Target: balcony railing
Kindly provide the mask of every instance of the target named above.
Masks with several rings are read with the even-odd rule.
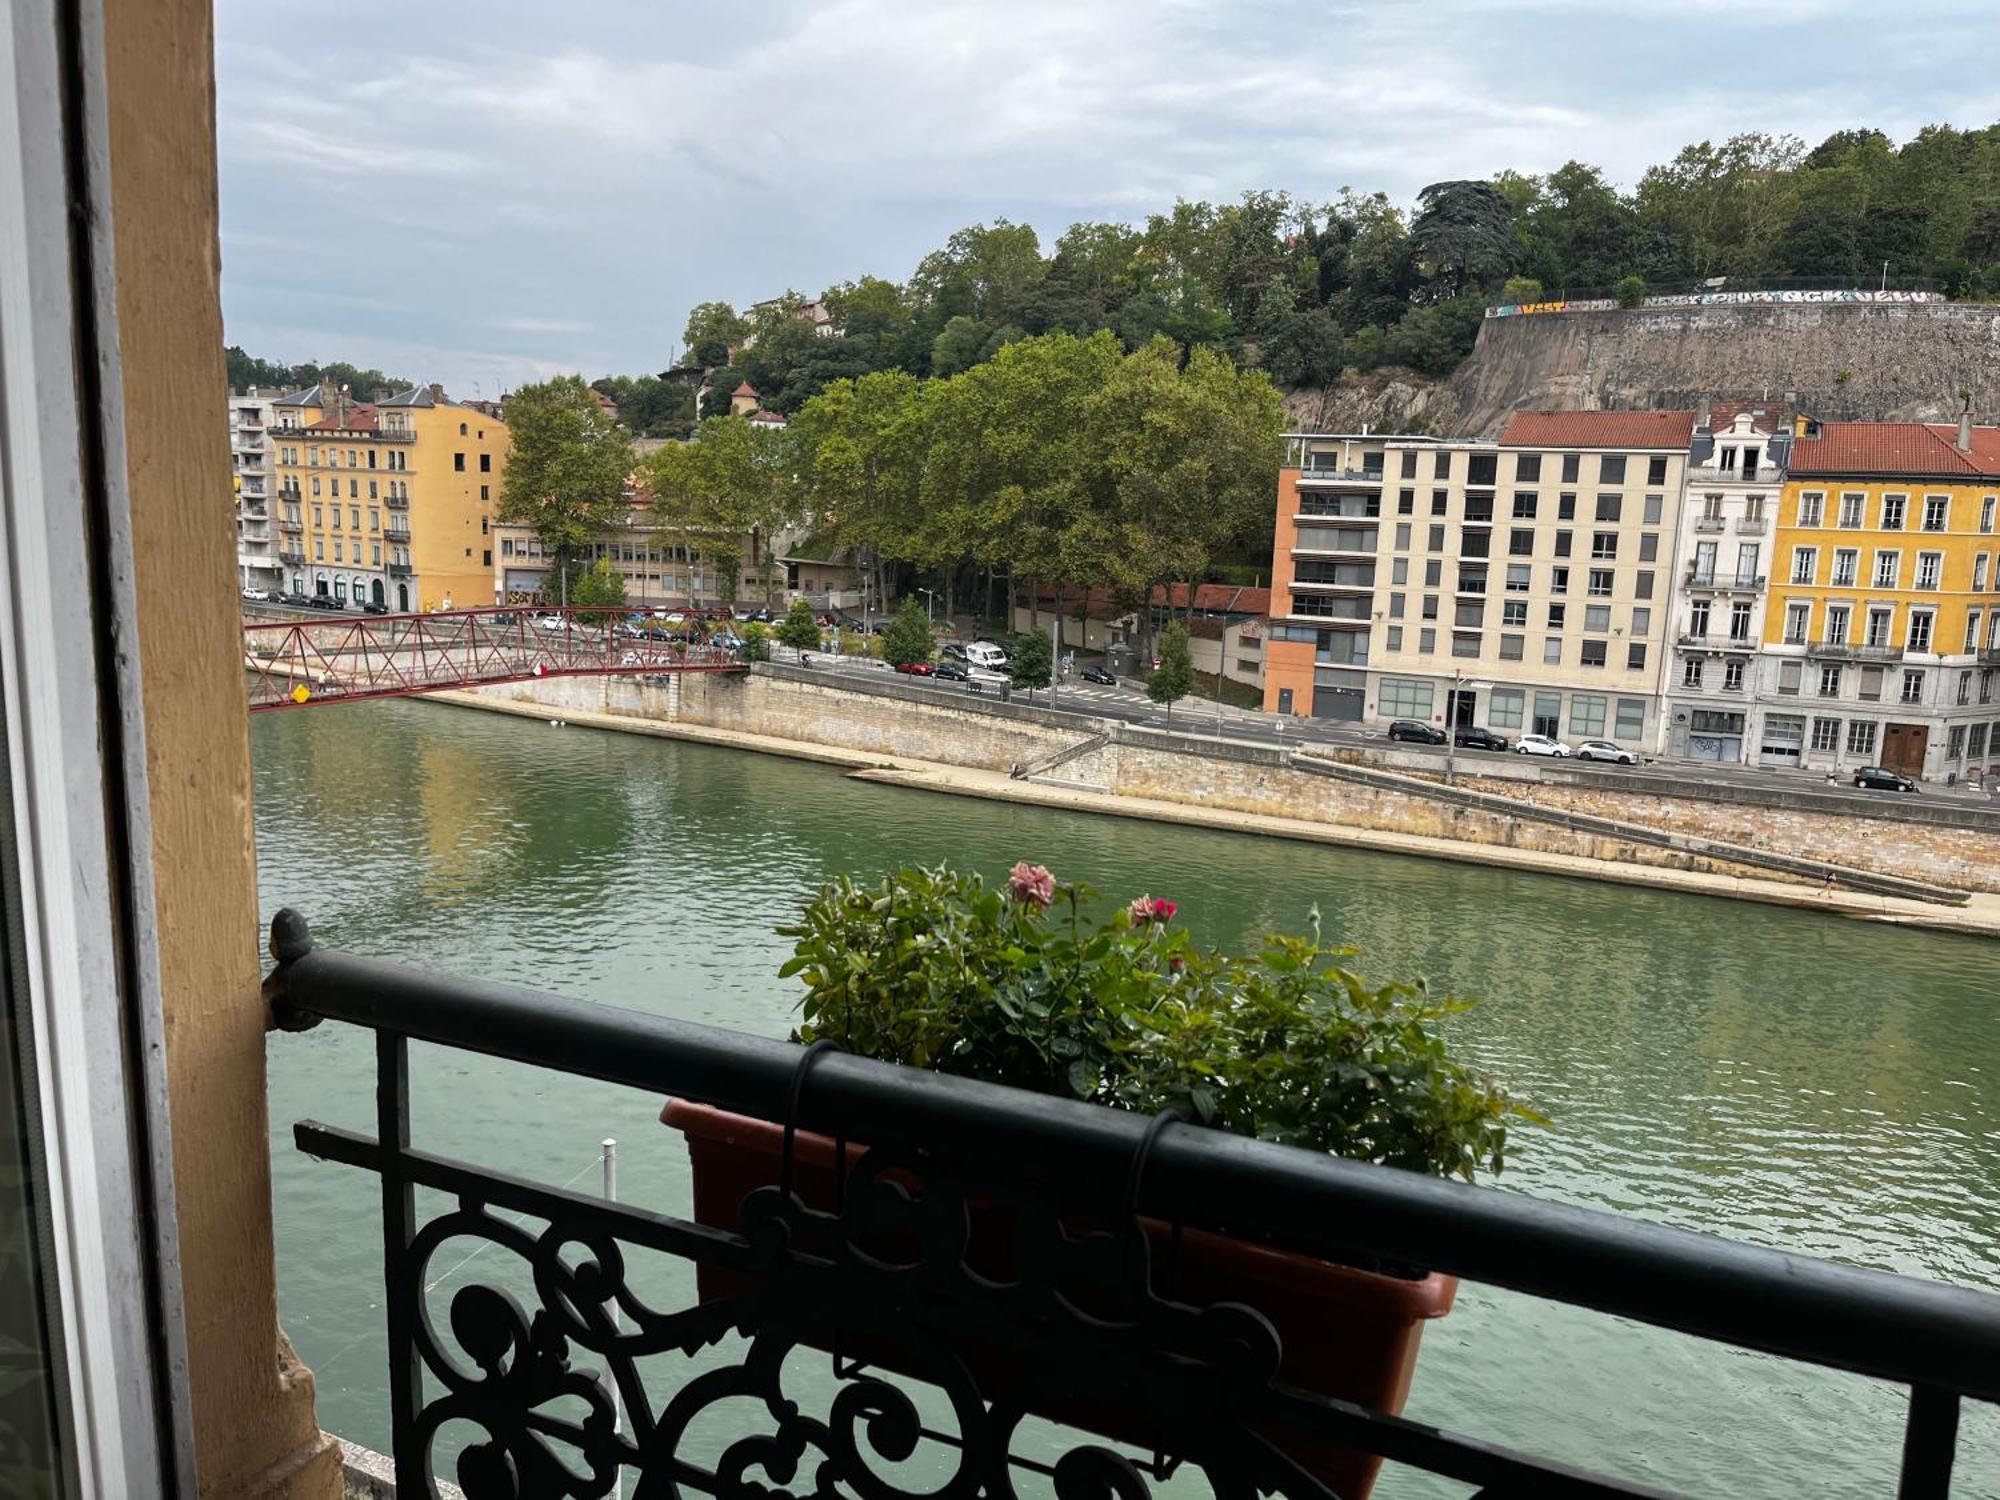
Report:
[[[1781,482],[1785,473],[1781,468],[1768,466],[1747,470],[1739,468],[1728,468],[1712,465],[1691,465],[1687,471],[1689,482],[1749,484],[1771,486]]]
[[[1808,655],[1838,658],[1866,662],[1890,662],[1902,659],[1905,648],[1897,645],[1857,643],[1820,639],[1805,642]]]
[[[1719,533],[1726,529],[1726,517],[1703,515],[1695,518],[1693,525],[1696,532],[1707,533]]]
[[[391,511],[404,511],[408,509],[410,502],[407,496],[391,495],[383,498],[382,504]]]
[[[386,540],[401,542],[408,542],[411,538],[411,532],[407,523],[392,521],[384,525],[383,534]]]
[[[410,563],[392,561],[385,565],[384,571],[389,577],[408,577],[412,575],[414,569]]]
[[[1744,516],[1738,520],[1737,529],[1740,534],[1751,535],[1761,535],[1766,533],[1768,526],[1767,518],[1760,516]]]
[[[302,534],[304,528],[302,519],[282,518],[279,523],[281,530],[287,534],[296,535]]]
[[[1356,469],[1308,468],[1301,471],[1300,480],[1306,482],[1322,482],[1355,483],[1378,485],[1383,482],[1383,472],[1378,469]]]
[[[1729,576],[1690,567],[1685,575],[1684,582],[1687,587],[1732,592],[1752,593],[1762,591],[1768,581],[1764,575],[1741,575]]]
[[[306,556],[302,550],[281,548],[279,555],[280,562],[289,566],[303,566],[306,562]]]
[[[1490,1286],[1910,1388],[1898,1496],[1941,1500],[1949,1493],[1963,1401],[2000,1399],[2000,1298],[1208,1130],[514,987],[457,979],[314,948],[303,920],[286,910],[273,923],[272,1020],[289,1032],[332,1021],[374,1030],[376,1134],[298,1122],[302,1153],[380,1176],[392,1452],[399,1494],[435,1494],[441,1432],[477,1427],[457,1466],[469,1492],[500,1494],[670,1493],[706,1496],[815,1492],[892,1499],[1005,1496],[1032,1474],[1065,1496],[1144,1497],[1185,1462],[1211,1493],[1325,1500],[1316,1464],[1358,1450],[1496,1496],[1659,1497],[1663,1492],[1506,1447],[1506,1432],[1465,1437],[1315,1394],[1279,1377],[1280,1356],[1325,1331],[1285,1325],[1190,1290],[1182,1245],[1207,1231],[1339,1262],[1429,1268]],[[410,1040],[734,1111],[773,1143],[761,1175],[713,1194],[700,1222],[440,1156],[411,1140]],[[800,1355],[832,1349],[829,1421],[793,1404]],[[1014,1443],[1022,1406],[1057,1412],[1052,1469]],[[931,1422],[882,1369],[943,1388]],[[692,1263],[698,1290],[663,1300],[660,1260]],[[976,1268],[980,1219],[1006,1230],[1005,1263]],[[448,1258],[454,1281],[447,1317],[430,1292]],[[1825,1478],[1799,1473],[1791,1493],[1817,1493]],[[1672,1454],[1646,1453],[1646,1468],[1671,1472]],[[1701,1431],[1690,1443],[1728,1443],[1738,1434]]]

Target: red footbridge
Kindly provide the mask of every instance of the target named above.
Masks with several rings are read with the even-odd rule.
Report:
[[[705,621],[670,624],[640,619],[624,608],[537,609],[500,607],[410,615],[342,615],[243,625],[244,661],[252,712],[410,695],[562,676],[739,673],[746,669],[735,649],[711,641]]]

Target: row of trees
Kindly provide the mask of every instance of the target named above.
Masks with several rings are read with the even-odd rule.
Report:
[[[1139,224],[1078,222],[1046,249],[1033,227],[1001,220],[960,230],[901,284],[868,276],[822,294],[840,334],[830,338],[793,314],[803,301],[792,296],[746,317],[720,301],[697,305],[684,331],[689,363],[708,370],[715,402],[748,378],[766,405],[789,414],[836,381],[892,370],[922,376],[956,376],[1020,339],[1048,332],[1111,332],[1131,351],[1162,335],[1186,346],[1214,348],[1288,386],[1325,384],[1345,370],[1394,364],[1441,376],[1470,350],[1487,298],[1514,277],[1551,295],[1627,284],[1666,286],[1713,277],[1875,279],[1881,276],[1935,278],[1951,296],[2000,296],[2000,125],[1972,130],[1929,126],[1899,147],[1878,130],[1842,130],[1810,150],[1797,138],[1756,133],[1690,145],[1623,192],[1596,167],[1574,160],[1543,176],[1504,170],[1489,180],[1431,184],[1408,216],[1384,195],[1346,191],[1328,204],[1257,190],[1230,204],[1182,203]]]
[[[410,387],[413,382],[386,375],[379,369],[362,369],[341,361],[324,364],[310,362],[288,365],[249,355],[241,346],[228,346],[225,350],[229,389],[240,392],[252,386],[293,392],[322,382],[346,386],[356,400],[370,402]]]
[[[939,583],[949,613],[960,581],[982,569],[1057,605],[1095,593],[1137,604],[1170,582],[1204,578],[1217,557],[1262,537],[1282,449],[1281,399],[1264,374],[1239,370],[1221,351],[1199,346],[1188,352],[1162,336],[1129,353],[1113,333],[1061,334],[1022,339],[957,376],[924,380],[897,370],[838,381],[801,406],[788,429],[772,430],[729,415],[706,418],[688,443],[670,443],[635,461],[628,431],[604,412],[580,377],[568,376],[520,389],[509,402],[512,449],[499,504],[503,520],[533,526],[560,577],[574,584],[581,560],[603,531],[630,521],[635,507],[686,551],[703,555],[732,599],[746,543],[812,520],[823,546],[853,551],[876,598],[888,598],[898,576],[925,575]],[[767,568],[767,598],[776,593],[776,570]]]

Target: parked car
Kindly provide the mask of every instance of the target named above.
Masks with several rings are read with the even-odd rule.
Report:
[[[1606,761],[1626,765],[1636,765],[1640,762],[1637,755],[1611,742],[1600,740],[1589,740],[1580,743],[1575,750],[1575,757],[1580,760]]]
[[[935,679],[944,681],[965,682],[970,680],[968,671],[960,664],[948,660],[938,662],[933,666],[932,674]]]
[[[1571,747],[1557,739],[1542,734],[1523,734],[1515,747],[1517,754],[1568,758],[1572,753]]]
[[[975,641],[964,648],[964,660],[971,666],[993,670],[1004,666],[1008,660],[1007,652],[997,644],[986,641]]]
[[[1506,752],[1512,748],[1512,743],[1504,736],[1483,727],[1461,727],[1454,731],[1454,742],[1458,747],[1492,751]]]
[[[1079,674],[1082,681],[1100,685],[1116,686],[1117,678],[1103,667],[1092,664],[1080,669]]]
[[[1852,781],[1856,788],[1911,793],[1920,792],[1916,781],[1902,774],[1880,766],[1869,766],[1855,770]]]
[[[1430,744],[1445,744],[1447,738],[1443,730],[1432,725],[1412,720],[1396,720],[1389,726],[1388,736],[1391,740]]]
[[[931,662],[904,662],[894,664],[894,670],[899,673],[915,676],[928,677],[935,675],[936,669]]]
[[[947,642],[941,648],[942,655],[955,661],[964,661],[966,657],[966,647],[956,642]]]
[[[240,590],[242,599],[250,601],[263,602],[267,596],[262,588],[245,587]]]
[[[301,592],[294,592],[283,593],[277,601],[291,607],[300,608],[311,607],[312,602],[311,597]]]
[[[366,613],[373,615],[385,615],[389,613],[389,608],[386,603],[369,600],[361,603],[360,608]]]

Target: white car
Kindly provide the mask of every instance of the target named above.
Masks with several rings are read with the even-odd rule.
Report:
[[[1600,740],[1583,741],[1576,747],[1575,757],[1580,760],[1608,761],[1619,764],[1636,765],[1640,762],[1634,753],[1611,742]]]
[[[1530,733],[1522,735],[1515,745],[1518,754],[1568,758],[1572,753],[1571,748],[1559,740],[1543,735]]]

